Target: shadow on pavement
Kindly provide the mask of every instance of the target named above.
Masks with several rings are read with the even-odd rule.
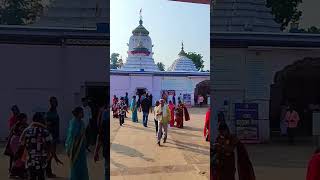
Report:
[[[184,136],[195,137],[199,137],[198,135],[183,133],[177,131],[180,129],[175,129],[169,128],[168,132],[169,134],[172,133]],[[152,132],[156,133],[154,132],[156,131],[152,128],[151,130],[149,126],[148,128],[142,127],[138,127],[127,124],[125,124],[124,127],[132,128],[136,129],[141,130]]]
[[[209,148],[208,150],[204,150],[196,148],[195,148],[196,146],[191,147],[186,145],[184,144],[186,143],[177,143],[174,141],[176,143],[166,142],[169,144],[175,145],[178,147],[173,147],[171,148],[175,148],[188,151],[195,153],[197,153],[203,155],[208,155],[209,157],[210,153]]]
[[[122,164],[116,162],[111,158],[110,157],[110,162],[116,166],[117,168],[122,169],[127,169],[128,167]]]
[[[203,128],[189,127],[191,126],[184,126],[183,129],[191,131],[202,132],[203,132]]]
[[[137,150],[130,147],[119,144],[117,144],[113,143],[111,146],[111,150],[112,150],[118,153],[126,155],[130,157],[138,157],[146,161],[149,161],[154,162],[154,160],[150,158],[144,157],[144,154],[138,151]]]

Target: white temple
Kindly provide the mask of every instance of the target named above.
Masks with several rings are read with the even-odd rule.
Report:
[[[139,26],[132,31],[132,35],[130,38],[128,46],[129,47],[128,52],[127,51],[128,55],[126,62],[122,68],[121,69],[121,70],[130,71],[159,71],[158,67],[157,66],[154,61],[153,56],[152,48],[153,46],[151,39],[149,35],[149,31],[144,28],[143,24],[142,17],[140,17]]]
[[[190,72],[194,72],[198,71],[195,66],[191,59],[190,60],[187,56],[186,58],[186,52],[185,54],[183,43],[182,44],[182,48],[179,54],[179,58],[175,60],[168,70],[169,71],[173,71]]]
[[[140,16],[139,26],[134,29],[129,40],[128,48],[128,56],[124,65],[120,69],[110,70],[110,103],[114,95],[118,97],[124,96],[127,91],[129,95],[129,99],[131,99],[133,95],[139,95],[146,92],[153,95],[153,103],[161,98],[162,92],[167,92],[176,94],[177,97],[181,96],[185,103],[190,106],[194,105],[194,93],[200,91],[196,91],[196,86],[201,82],[210,80],[210,72],[199,72],[196,68],[192,60],[186,57],[183,45],[179,55],[178,59],[174,60],[168,71],[160,71],[154,61],[152,48],[153,46],[152,41],[149,35],[149,31],[144,27],[141,15]],[[208,96],[208,93],[204,93],[203,96]]]

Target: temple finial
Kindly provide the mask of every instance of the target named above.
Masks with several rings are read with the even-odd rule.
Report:
[[[142,17],[142,8],[141,8],[139,13],[140,17],[140,21],[139,22],[141,26],[143,22]]]
[[[182,48],[180,49],[184,50],[184,44],[182,40],[181,46],[182,44]]]

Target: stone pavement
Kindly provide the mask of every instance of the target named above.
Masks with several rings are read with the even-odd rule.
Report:
[[[141,123],[141,113],[139,113],[139,123],[133,123],[130,118],[125,119],[125,123],[123,127],[119,127],[119,120],[111,118],[111,180],[136,180],[159,180],[174,180],[178,179],[199,180],[205,180],[209,179],[209,168],[210,150],[209,143],[204,140],[203,135],[203,130],[206,108],[196,108],[190,110],[191,121],[184,122],[184,129],[169,128],[168,138],[167,142],[160,147],[156,143],[156,139],[155,128],[153,118],[153,114],[149,116],[148,128],[143,127]]]
[[[58,151],[59,151],[58,155],[60,159],[64,162],[64,165],[57,166],[55,162],[53,162],[53,172],[58,176],[57,180],[68,180],[69,174],[69,162],[67,157],[62,146],[60,146]],[[93,158],[93,154],[89,152],[88,156],[88,160],[87,160],[89,171],[89,176],[91,180],[103,180],[104,174],[104,166],[103,161],[100,161],[96,163],[94,163]],[[8,175],[8,171],[9,159],[5,156],[2,154],[4,145],[2,143],[0,150],[0,174],[1,180],[9,180]],[[93,147],[90,148],[93,150]],[[54,179],[50,179],[48,180],[52,180]]]

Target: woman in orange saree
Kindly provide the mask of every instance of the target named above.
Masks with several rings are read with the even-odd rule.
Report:
[[[175,112],[176,120],[175,118],[176,123],[176,127],[179,128],[183,128],[183,123],[184,119],[186,121],[190,120],[190,117],[187,109],[184,104],[180,101],[179,102],[178,107],[176,109],[176,114]]]
[[[170,99],[169,103],[168,108],[169,106],[171,117],[169,125],[170,123],[170,127],[173,127],[174,125],[174,116],[175,106]]]

